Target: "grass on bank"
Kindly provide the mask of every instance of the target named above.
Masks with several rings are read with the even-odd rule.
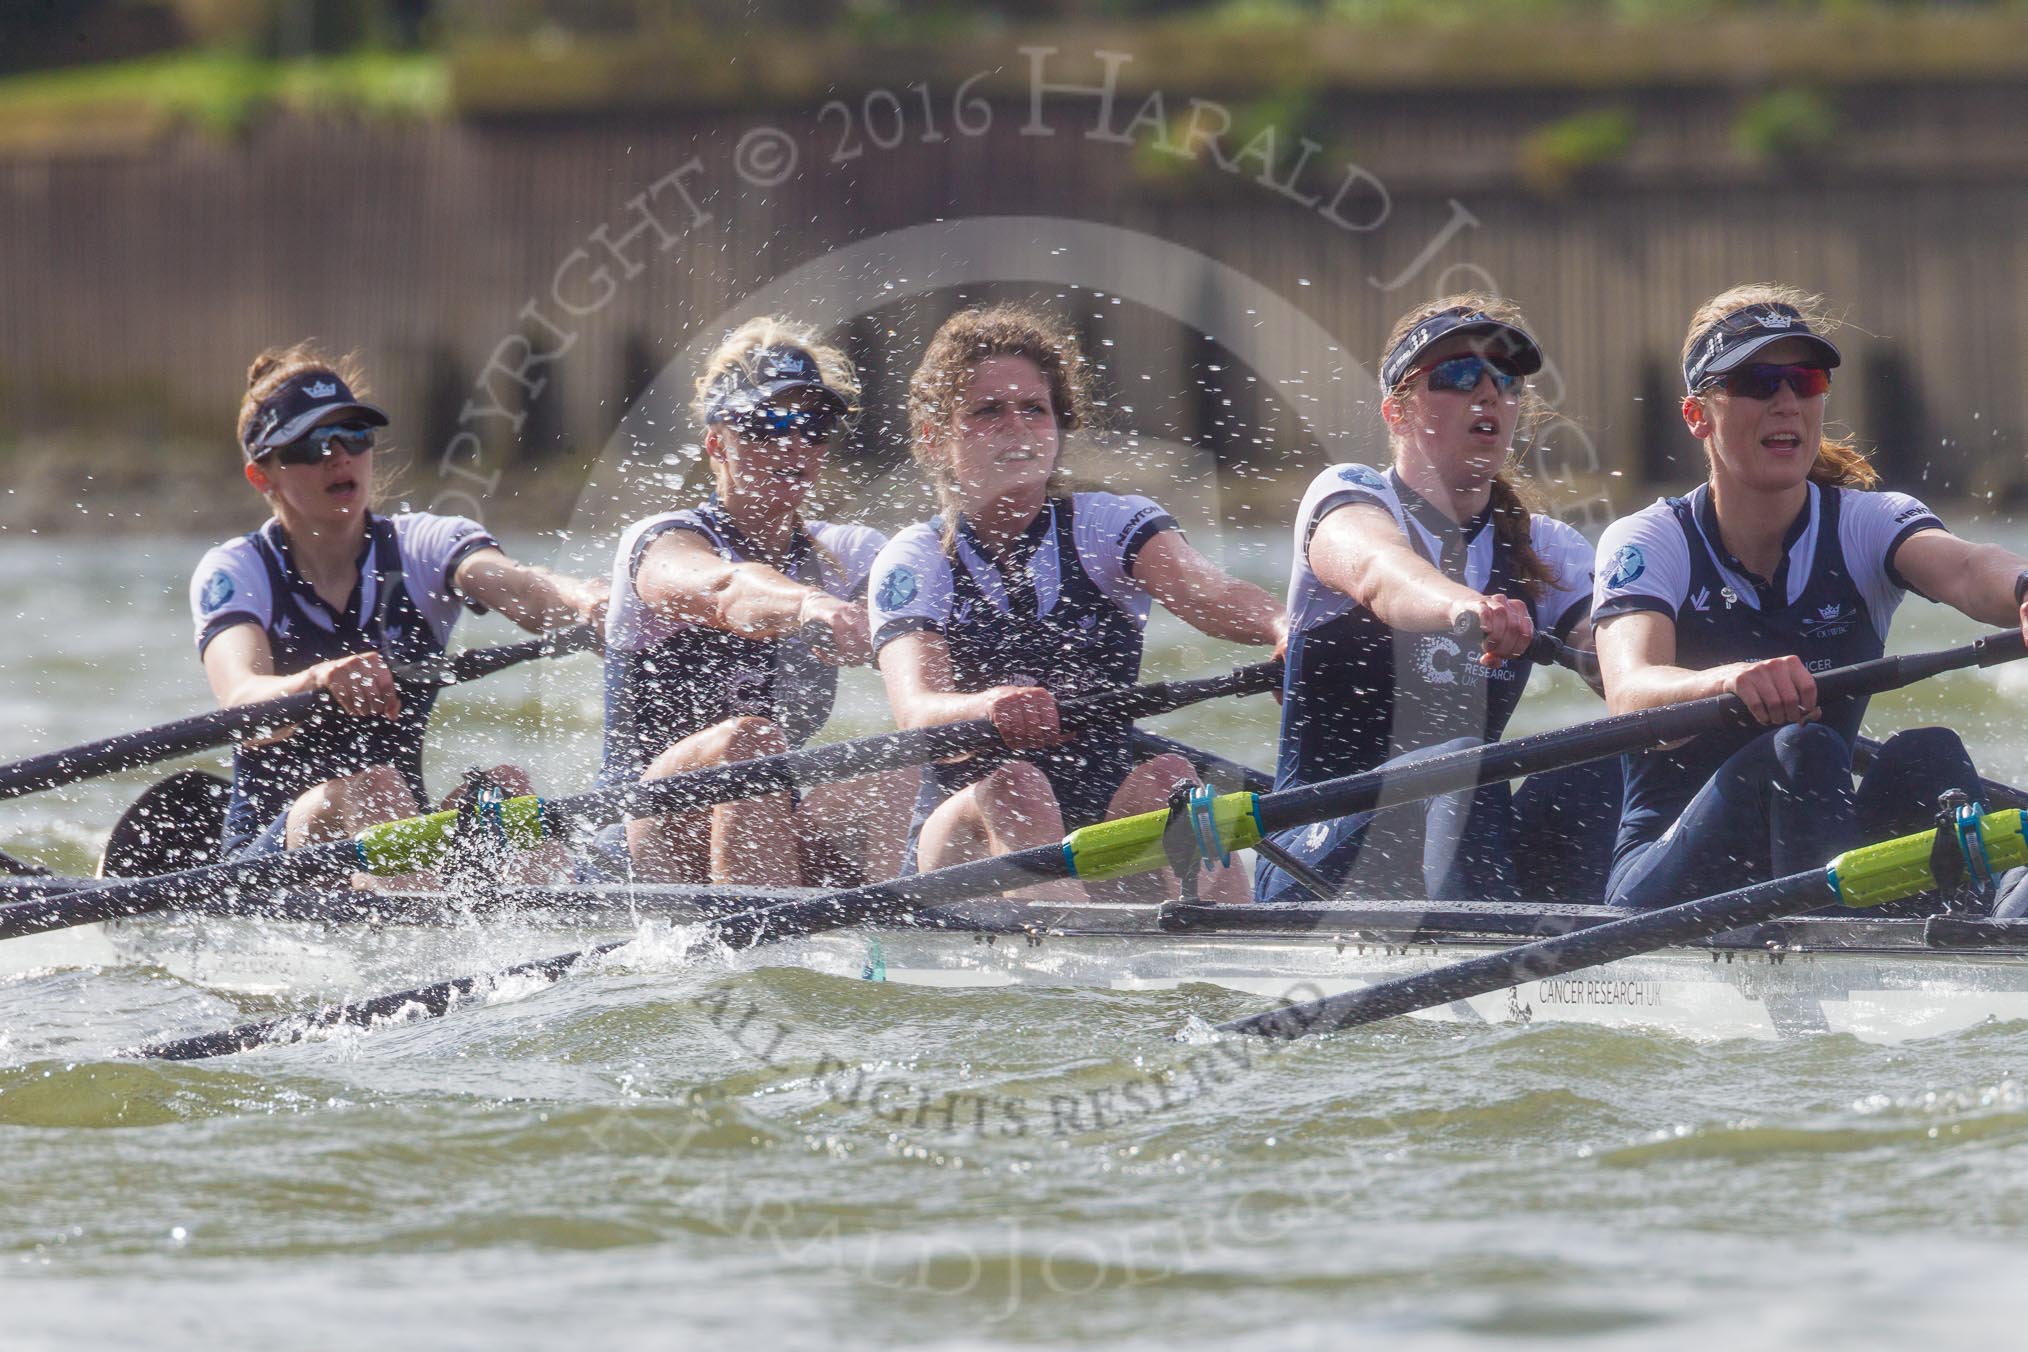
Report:
[[[133,60],[33,72],[0,79],[0,140],[18,142],[46,137],[59,141],[152,130],[169,123],[189,123],[219,134],[235,134],[269,109],[303,112],[360,112],[381,115],[431,117],[449,109],[449,63],[440,54],[361,51],[332,57],[273,60],[224,51],[193,49]]]

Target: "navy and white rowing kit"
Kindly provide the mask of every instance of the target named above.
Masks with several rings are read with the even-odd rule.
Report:
[[[357,584],[342,611],[329,605],[299,573],[279,521],[207,551],[191,578],[190,597],[200,655],[218,635],[241,624],[257,624],[268,637],[275,673],[289,675],[326,660],[368,651],[379,651],[391,664],[419,661],[442,654],[461,608],[481,609],[454,593],[454,571],[471,553],[498,545],[484,528],[470,519],[416,512],[384,517],[369,513]],[[323,782],[378,765],[392,765],[404,775],[420,803],[428,801],[420,770],[424,728],[436,691],[432,686],[405,698],[399,719],[332,714],[312,719],[292,736],[267,746],[238,746],[225,832],[227,854],[278,819],[301,793]]]
[[[1609,526],[1600,543],[1594,614],[1598,622],[1643,609],[1666,615],[1676,624],[1676,664],[1692,670],[1794,654],[1815,672],[1881,656],[1892,614],[1910,587],[1893,566],[1896,552],[1909,535],[1945,526],[1923,503],[1905,494],[1809,485],[1805,506],[1785,535],[1781,563],[1765,582],[1748,571],[1723,545],[1708,485],[1682,498],[1664,499]],[[1706,734],[1672,750],[1637,753],[1626,758],[1626,797],[1615,860],[1661,837],[1722,764],[1768,729],[1751,727]],[[1867,701],[1847,698],[1825,705],[1822,722],[1851,745],[1856,739]]]
[[[1279,788],[1368,771],[1396,756],[1465,737],[1488,741],[1499,739],[1528,682],[1533,665],[1524,659],[1487,669],[1450,634],[1398,634],[1366,607],[1317,579],[1308,559],[1310,542],[1323,519],[1343,506],[1364,503],[1387,511],[1415,551],[1448,577],[1480,593],[1520,597],[1517,563],[1494,529],[1491,508],[1463,524],[1455,523],[1406,485],[1397,473],[1349,463],[1328,469],[1309,485],[1296,519],[1297,542],[1288,590],[1290,629],[1276,779]],[[1536,627],[1564,637],[1584,619],[1590,608],[1592,547],[1566,523],[1537,514],[1532,519],[1531,543],[1556,580],[1531,606]]]
[[[607,628],[604,781],[611,783],[636,781],[652,760],[677,741],[736,716],[762,716],[775,722],[793,747],[803,745],[828,720],[835,697],[837,673],[795,636],[756,640],[659,614],[643,603],[635,584],[646,548],[671,531],[688,531],[701,537],[727,562],[759,562],[779,567],[788,576],[846,601],[860,598],[885,536],[867,527],[809,522],[792,537],[787,558],[777,563],[747,537],[714,497],[692,509],[667,512],[635,523],[623,535],[616,555]]]
[[[1174,517],[1146,497],[1081,492],[1050,499],[1022,535],[995,555],[961,518],[952,550],[944,547],[940,518],[902,530],[880,553],[873,570],[871,608],[876,650],[908,632],[936,632],[947,643],[957,690],[973,693],[1001,685],[1041,685],[1062,701],[1133,684],[1138,677],[1151,596],[1133,577],[1137,555],[1158,533],[1178,528]],[[1019,753],[1048,776],[1070,829],[1099,820],[1133,765],[1131,727],[1123,722],[1088,729],[1058,748]],[[931,767],[924,806],[983,777],[992,765],[976,759]]]

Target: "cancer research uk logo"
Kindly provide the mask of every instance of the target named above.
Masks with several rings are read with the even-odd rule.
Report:
[[[1610,559],[1607,585],[1613,588],[1626,587],[1645,573],[1645,558],[1641,549],[1634,545],[1627,545],[1620,548]]]
[[[881,582],[877,597],[879,606],[883,611],[892,612],[908,604],[917,595],[918,585],[912,570],[904,566],[897,566],[891,570]]]
[[[200,598],[202,609],[208,614],[216,611],[234,596],[235,589],[231,577],[223,569],[215,572],[205,581]]]

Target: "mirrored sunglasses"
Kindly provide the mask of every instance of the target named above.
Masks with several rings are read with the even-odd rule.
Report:
[[[1471,354],[1461,354],[1425,366],[1412,369],[1404,378],[1404,383],[1425,375],[1430,391],[1470,393],[1475,390],[1483,376],[1490,375],[1498,392],[1503,395],[1512,392],[1522,382],[1522,376],[1512,367],[1494,358]]]

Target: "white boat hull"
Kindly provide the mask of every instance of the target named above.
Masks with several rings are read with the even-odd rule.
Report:
[[[1585,908],[1433,908],[1383,902],[1323,911],[1199,910],[1181,933],[1163,929],[1148,908],[1032,906],[1001,902],[936,912],[936,927],[895,923],[836,931],[717,958],[742,967],[798,965],[833,976],[960,991],[1021,986],[1088,986],[1125,991],[1211,985],[1258,996],[1264,1004],[1307,1000],[1423,972],[1603,917]],[[1988,1022],[2028,1021],[2028,926],[1955,924],[1978,933],[1969,941],[1940,921],[1804,920],[1729,936],[1711,946],[1672,948],[1569,974],[1537,979],[1423,1012],[1421,1018],[1478,1024],[1570,1023],[1665,1030],[1696,1039],[1777,1038],[1831,1033],[1887,1044],[1941,1035]],[[657,926],[701,920],[713,909],[712,895],[690,888],[599,892],[593,904],[547,904],[445,920],[438,900],[434,924],[411,912],[394,921],[157,917],[118,922],[68,936],[85,949],[159,966],[179,978],[214,989],[311,1001],[351,999],[447,976],[482,972]],[[64,935],[21,942],[61,943]]]

